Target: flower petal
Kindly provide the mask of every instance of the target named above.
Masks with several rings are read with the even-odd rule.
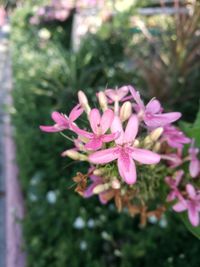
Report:
[[[188,194],[191,199],[194,199],[196,196],[195,187],[194,189],[193,185],[189,184],[186,185],[186,190]]]
[[[137,104],[140,110],[144,110],[145,108],[143,101],[141,99],[139,92],[134,89],[134,88],[130,86],[129,89],[133,98]]]
[[[161,112],[162,108],[160,102],[157,100],[153,98],[153,100],[152,98],[146,106],[146,111],[149,112],[153,114]]]
[[[164,126],[173,122],[177,120],[181,117],[181,113],[177,112],[170,112],[172,113],[156,114],[151,114],[145,113],[144,121],[147,126],[149,127],[156,128],[162,126]]]
[[[191,177],[196,178],[198,175],[200,171],[200,162],[195,156],[195,158],[191,160],[189,166],[189,170]]]
[[[112,110],[111,109],[107,109],[103,114],[101,118],[100,124],[101,126],[102,134],[106,133],[106,132],[111,126],[112,122],[114,118],[114,114]]]
[[[199,224],[199,213],[197,209],[195,204],[191,202],[188,203],[188,216],[190,221],[193,226],[198,226]]]
[[[98,134],[98,130],[100,125],[100,120],[101,118],[100,113],[98,109],[93,109],[90,111],[89,118],[90,124],[92,129],[94,133]]]
[[[119,117],[117,116],[115,116],[111,126],[111,132],[114,133],[119,133],[119,137],[115,140],[116,144],[122,144],[124,139],[124,132],[122,126],[122,124]]]
[[[138,119],[136,115],[132,115],[129,120],[127,125],[126,128],[124,136],[124,142],[128,143],[134,141],[135,138],[138,132]]]
[[[114,133],[110,134],[106,134],[101,137],[103,142],[110,142],[117,138],[119,135],[119,133]]]
[[[71,124],[70,129],[70,130],[74,131],[77,135],[83,136],[90,139],[93,138],[94,134],[81,129],[74,124]]]
[[[133,148],[133,151],[131,153],[132,158],[137,161],[144,164],[157,164],[160,160],[161,159],[160,155],[157,154],[151,151],[143,149],[135,148]]]
[[[86,149],[88,150],[92,150],[94,151],[100,149],[102,147],[103,143],[101,139],[102,138],[94,138],[90,140],[85,146]]]
[[[128,156],[127,156],[125,161],[124,157],[120,156],[118,159],[118,169],[120,174],[124,181],[128,184],[134,184],[136,181],[137,176],[136,173],[136,169],[134,161]]]
[[[94,153],[89,156],[89,159],[91,163],[98,164],[104,164],[112,161],[118,158],[119,153],[118,152],[118,148],[114,147],[116,148],[111,148],[99,151]]]
[[[49,126],[45,126],[41,125],[40,128],[42,131],[47,132],[59,132],[64,130],[65,129],[67,128],[63,128],[63,127],[56,124],[57,125]]]
[[[75,106],[71,111],[69,115],[69,120],[72,122],[76,120],[83,112],[84,111],[83,108],[80,108],[80,104],[79,104]]]
[[[172,206],[174,207],[172,207],[174,211],[179,212],[185,211],[187,208],[187,207],[183,201],[180,201],[174,205]]]
[[[64,115],[59,113],[60,112],[55,111],[53,112],[52,112],[51,116],[54,121],[57,123],[55,124],[62,125],[66,125],[67,128],[69,121]]]

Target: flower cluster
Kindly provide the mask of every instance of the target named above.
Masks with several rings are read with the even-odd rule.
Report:
[[[67,156],[75,160],[88,162],[90,166],[87,174],[78,173],[73,179],[77,184],[76,191],[85,198],[98,195],[101,203],[105,204],[113,199],[119,212],[125,208],[131,215],[140,214],[141,224],[145,224],[148,217],[154,215],[159,219],[171,202],[172,209],[177,212],[188,211],[189,220],[193,226],[199,226],[200,198],[199,182],[200,174],[200,162],[198,158],[199,149],[194,147],[194,141],[187,137],[178,127],[172,124],[182,116],[180,112],[165,112],[159,101],[153,97],[145,106],[138,91],[129,85],[116,89],[107,89],[96,94],[100,108],[91,108],[87,98],[83,91],[78,92],[79,104],[74,107],[68,116],[55,111],[52,114],[52,118],[55,123],[51,126],[40,126],[41,130],[47,132],[59,132],[67,130],[74,136],[74,148],[64,151],[61,156]],[[79,116],[86,117],[87,127],[81,127]],[[191,144],[187,153],[184,148],[186,144]]]
[[[72,13],[73,9],[79,10],[82,8],[91,7],[91,8],[99,5],[99,4],[103,5],[104,0],[77,0],[79,1],[72,0],[68,1],[62,0],[51,0],[51,4],[39,7],[34,15],[30,19],[30,23],[33,24],[37,25],[41,23],[41,22],[60,21],[64,21],[68,19]]]

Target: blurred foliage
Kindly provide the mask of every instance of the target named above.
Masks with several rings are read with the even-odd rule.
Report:
[[[25,248],[27,255],[28,267],[64,267],[68,266],[72,267],[85,266],[90,267],[111,266],[130,267],[134,266],[151,267],[155,265],[159,267],[200,267],[200,259],[198,255],[200,247],[198,240],[191,235],[180,222],[179,218],[170,213],[159,221],[151,221],[146,229],[138,228],[138,220],[129,217],[125,212],[119,215],[111,203],[107,206],[100,206],[95,197],[88,200],[82,199],[74,193],[74,185],[71,178],[79,171],[85,172],[85,165],[77,162],[75,166],[69,159],[60,158],[61,151],[70,147],[70,143],[58,134],[46,134],[40,132],[38,125],[52,123],[48,116],[52,110],[58,110],[67,113],[78,100],[74,97],[78,89],[85,89],[92,101],[94,96],[94,90],[131,83],[144,88],[145,78],[141,77],[137,65],[137,60],[132,58],[130,51],[134,53],[135,59],[141,50],[147,53],[144,57],[148,59],[148,50],[151,46],[143,37],[135,46],[133,41],[138,35],[133,33],[129,26],[128,13],[116,15],[111,22],[104,24],[97,35],[91,34],[84,39],[78,53],[73,52],[70,46],[71,40],[67,44],[62,42],[63,25],[43,25],[33,26],[29,25],[29,19],[33,12],[32,6],[28,4],[15,10],[12,19],[12,48],[14,83],[13,97],[14,101],[13,119],[17,149],[17,159],[20,171],[20,180],[22,184],[26,205],[26,217],[23,222],[25,242]],[[194,103],[183,101],[177,110],[185,110],[187,105],[194,107]],[[71,27],[70,21],[66,22],[66,27]],[[191,94],[196,88],[191,87]],[[168,106],[177,104],[173,103]]]

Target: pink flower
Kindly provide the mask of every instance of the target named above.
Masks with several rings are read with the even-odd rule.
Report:
[[[181,117],[181,113],[178,112],[162,113],[163,110],[159,101],[153,98],[153,99],[149,101],[149,103],[145,106],[142,100],[141,100],[139,92],[135,91],[134,87],[130,87],[130,91],[132,95],[132,96],[136,103],[134,106],[135,111],[138,113],[139,118],[142,118],[147,126],[151,128],[155,128],[169,124],[177,120]]]
[[[181,180],[184,173],[183,170],[180,170],[176,172],[176,174],[175,178],[169,177],[167,177],[165,178],[165,182],[168,184],[172,191],[168,194],[167,199],[167,201],[171,201],[177,198],[180,194],[179,190],[177,189],[179,188],[177,188],[180,183]]]
[[[101,148],[104,142],[110,142],[116,138],[117,137],[117,133],[107,134],[105,134],[111,126],[114,116],[114,112],[110,109],[106,110],[101,117],[100,113],[98,109],[92,109],[89,114],[89,120],[93,133],[88,132],[79,128],[73,125],[73,129],[76,133],[89,139],[89,141],[85,146],[86,149],[91,150],[97,150]]]
[[[162,158],[167,160],[169,162],[169,166],[172,168],[175,168],[179,166],[183,163],[182,152],[182,148],[178,148],[180,149],[177,149],[176,153],[173,153],[161,156]]]
[[[108,98],[109,98],[111,103],[116,101],[118,102],[123,100],[125,96],[129,93],[129,90],[130,86],[123,86],[118,89],[109,89],[105,90],[105,93]]]
[[[170,147],[177,148],[182,148],[184,144],[187,144],[191,142],[191,139],[185,136],[183,132],[178,129],[178,128],[171,125],[168,125],[164,127],[163,135],[163,139],[162,140],[167,142]]]
[[[91,175],[90,178],[92,182],[85,191],[84,193],[84,197],[87,198],[89,198],[93,196],[94,194],[93,192],[94,188],[98,186],[99,185],[103,185],[103,181],[101,177],[95,175]],[[103,192],[99,194],[98,194],[100,202],[103,204],[106,204],[107,202],[108,201],[104,198],[104,194],[109,191],[107,190]]]
[[[66,129],[71,129],[71,125],[72,126],[74,121],[83,113],[83,109],[79,107],[81,106],[80,105],[76,105],[72,110],[69,115],[69,117],[60,113],[56,111],[53,112],[51,116],[55,123],[54,125],[50,126],[40,126],[40,128],[42,131],[49,132],[58,132],[62,131]]]
[[[200,172],[200,162],[197,156],[199,152],[199,149],[194,147],[194,141],[193,139],[191,146],[189,150],[190,160],[189,169],[190,175],[194,178],[196,178]]]
[[[122,124],[118,116],[116,116],[111,127],[112,132],[120,132],[119,138],[115,139],[116,147],[110,148],[91,154],[89,157],[90,162],[96,164],[105,164],[113,161],[117,159],[118,169],[121,176],[127,184],[134,184],[136,181],[136,169],[134,161],[132,159],[144,164],[157,164],[160,160],[160,156],[157,154],[148,150],[142,149],[137,148],[132,145],[134,141],[138,131],[138,119],[136,115],[132,115],[127,124],[125,132],[123,131]]]
[[[188,212],[188,216],[190,221],[193,226],[197,226],[199,225],[199,221],[200,203],[200,193],[199,191],[195,191],[195,189],[192,184],[187,184],[186,187],[186,191],[188,195],[188,197],[189,198],[185,199],[181,196],[181,198],[179,195],[179,202],[173,206],[173,209],[177,212],[181,212],[187,210]]]

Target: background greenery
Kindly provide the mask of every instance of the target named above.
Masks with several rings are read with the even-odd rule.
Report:
[[[119,215],[112,204],[101,206],[95,197],[88,200],[81,199],[74,191],[74,185],[71,178],[79,171],[84,171],[85,167],[82,163],[73,164],[70,160],[60,157],[61,152],[72,145],[58,134],[47,134],[40,132],[39,125],[51,123],[50,116],[51,111],[56,110],[68,113],[77,101],[76,91],[83,88],[93,102],[96,91],[106,87],[119,86],[123,84],[132,84],[140,89],[145,98],[156,96],[163,101],[165,108],[178,110],[183,112],[183,118],[193,122],[198,109],[200,76],[199,78],[199,64],[192,65],[184,79],[180,79],[182,74],[173,61],[173,49],[171,41],[174,37],[176,27],[173,18],[160,20],[155,18],[152,28],[152,19],[144,18],[144,22],[155,36],[154,40],[150,42],[142,34],[141,29],[130,23],[130,17],[137,14],[136,6],[123,13],[116,14],[114,18],[104,24],[96,34],[88,34],[84,39],[79,51],[75,53],[71,47],[70,31],[73,17],[62,23],[58,22],[33,26],[28,22],[34,11],[33,4],[23,4],[20,8],[16,9],[12,16],[12,31],[11,35],[14,82],[14,107],[12,111],[15,130],[15,137],[17,148],[17,159],[20,170],[20,179],[23,189],[26,208],[26,215],[23,224],[28,267],[75,267],[82,266],[89,267],[112,266],[129,267],[133,266],[150,267],[154,266],[161,267],[200,267],[199,251],[200,247],[199,241],[189,233],[176,215],[170,212],[160,221],[151,221],[145,229],[139,229],[138,220],[130,218],[126,212]],[[159,55],[165,55],[167,64],[163,67],[157,69],[156,74],[149,71],[153,65],[160,62]],[[40,32],[45,29],[51,34],[48,39],[42,38]],[[193,39],[186,43],[192,45]],[[160,79],[164,73],[164,79]]]

